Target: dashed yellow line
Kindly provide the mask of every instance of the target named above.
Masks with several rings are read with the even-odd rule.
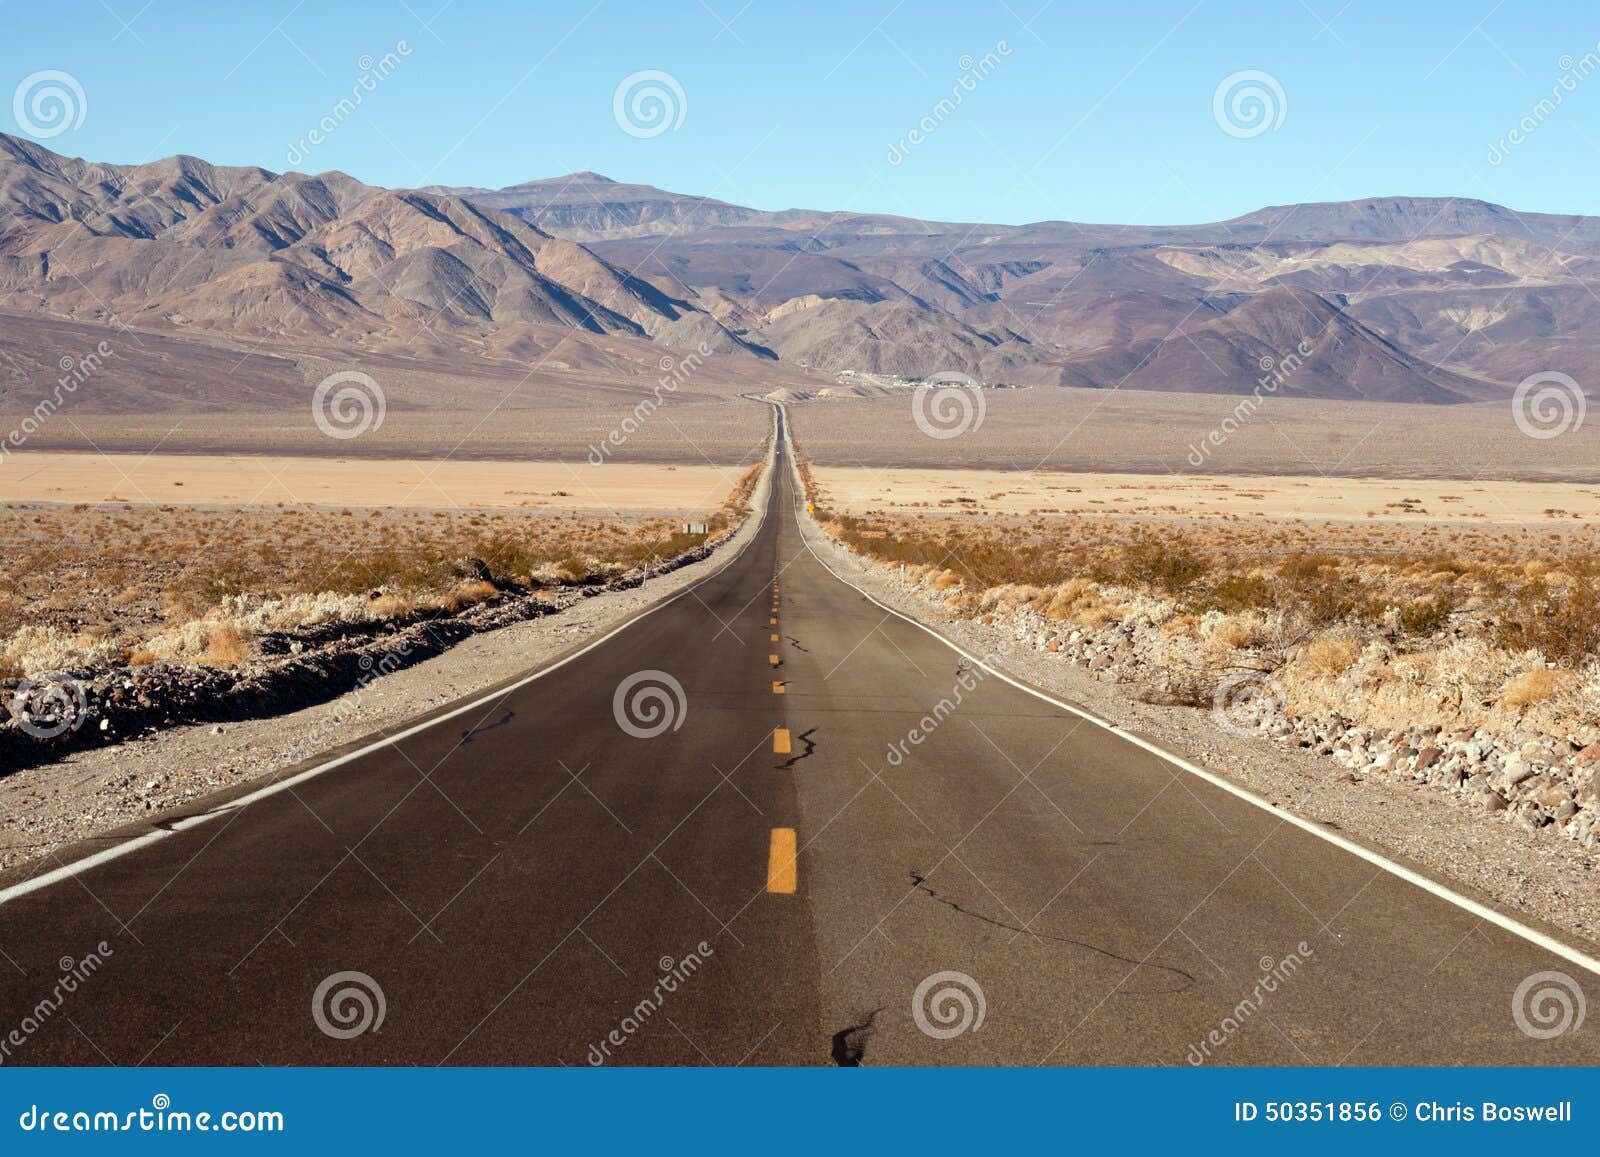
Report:
[[[777,626],[778,622],[777,618],[775,616],[769,618],[769,626]]]
[[[791,828],[774,828],[771,833],[767,882],[767,892],[778,894],[794,894],[797,889],[797,843],[795,830]]]
[[[785,728],[775,728],[773,732],[773,754],[786,755],[790,754],[792,749],[791,736],[789,730]]]
[[[784,681],[772,681],[772,693],[776,695],[782,695],[786,693],[786,689]]]
[[[769,662],[771,666],[775,667],[779,665],[780,661],[780,656],[774,653],[769,655]]]
[[[779,635],[776,633],[772,633],[770,637],[770,641],[774,643],[779,642]]]

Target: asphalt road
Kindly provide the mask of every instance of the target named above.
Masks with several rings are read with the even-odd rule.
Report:
[[[0,1059],[12,1064],[1177,1064],[1592,1064],[1600,1062],[1600,1028],[1591,1023],[1542,1040],[1519,1028],[1513,998],[1530,976],[1559,971],[1579,990],[1600,991],[1595,975],[983,671],[834,577],[803,544],[784,444],[760,533],[721,571],[545,677],[303,782],[0,905]]]

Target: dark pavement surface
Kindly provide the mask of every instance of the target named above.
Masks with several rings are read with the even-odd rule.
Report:
[[[1594,992],[1595,976],[981,671],[961,673],[956,653],[834,578],[802,544],[785,444],[781,444],[771,503],[759,535],[723,571],[547,677],[318,777],[0,906],[0,1035],[31,1022],[9,1064],[576,1064],[884,1064],[1186,1064],[1204,1050],[1215,1063],[1600,1064],[1600,1028],[1591,1023],[1542,1041],[1518,1029],[1512,998],[1530,975],[1556,970]],[[328,1034],[357,1003],[313,998],[324,979],[345,971],[382,993],[383,1023],[344,1040]],[[767,890],[773,830],[789,828],[801,845],[795,893]],[[103,941],[111,948],[96,971],[40,1018],[68,957],[77,966]],[[942,700],[959,700],[919,743],[907,737]],[[617,688],[639,673],[632,712],[613,709]],[[775,727],[793,736],[789,755],[774,752]]]

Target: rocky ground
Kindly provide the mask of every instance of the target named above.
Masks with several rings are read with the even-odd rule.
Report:
[[[448,620],[421,623],[377,638],[344,638],[314,660],[287,641],[281,661],[240,673],[168,673],[160,685],[143,686],[131,673],[99,675],[108,702],[122,701],[85,725],[121,728],[122,742],[80,746],[52,762],[34,764],[0,778],[0,871],[42,859],[48,866],[77,857],[70,846],[146,816],[152,819],[212,794],[276,777],[319,752],[354,742],[546,664],[720,568],[754,534],[758,519],[749,517],[714,549],[641,586],[630,580],[563,593],[555,604],[534,605],[525,600],[485,605]],[[248,718],[250,702],[262,695],[321,700],[261,718]],[[763,509],[768,484],[764,475],[752,498],[752,510]],[[166,726],[163,719],[173,711],[206,720]],[[227,687],[194,682],[223,678]],[[329,691],[330,678],[347,690]]]
[[[1426,728],[1380,731],[1343,718],[1287,718],[1268,683],[1244,679],[1200,708],[1162,701],[1161,674],[1140,660],[1139,625],[1114,623],[1089,632],[1021,611],[987,623],[952,614],[943,604],[948,592],[901,583],[898,569],[865,560],[805,521],[808,539],[829,565],[885,603],[940,630],[975,654],[1002,654],[997,667],[1186,756],[1300,816],[1328,825],[1389,855],[1521,914],[1588,940],[1600,942],[1600,843],[1595,822],[1600,733],[1576,743],[1532,735],[1443,734]]]

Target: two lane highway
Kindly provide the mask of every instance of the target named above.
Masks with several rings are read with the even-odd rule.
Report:
[[[1512,999],[1527,978],[1551,971],[1592,989],[1587,970],[991,674],[836,578],[806,544],[781,416],[764,523],[741,553],[688,591],[547,674],[311,778],[0,904],[0,1028],[29,1023],[8,1064],[772,1064],[1597,1063],[1593,1026],[1541,1040],[1520,1028]],[[64,969],[94,955],[95,970],[42,1011]]]

